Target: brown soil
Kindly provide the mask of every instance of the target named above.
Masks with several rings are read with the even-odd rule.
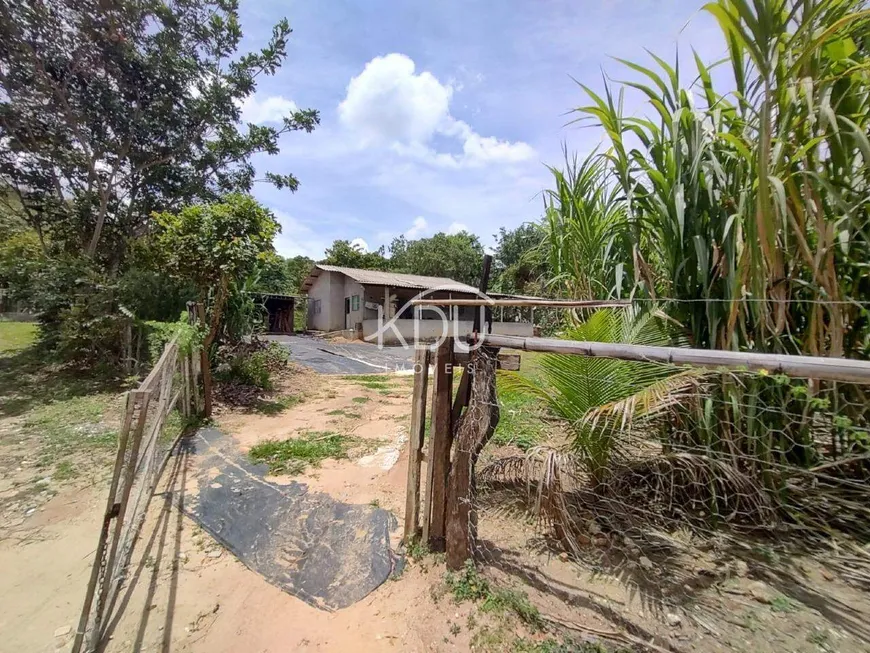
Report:
[[[409,564],[405,572],[347,610],[324,612],[280,591],[240,563],[166,499],[173,493],[194,491],[178,458],[162,479],[134,555],[107,651],[264,651],[463,651],[485,630],[492,636],[475,650],[511,650],[513,633],[528,634],[514,621],[509,626],[468,603],[457,605],[443,593],[444,568],[430,557]],[[484,512],[480,518],[481,554],[490,564],[490,576],[497,581],[523,587],[534,604],[557,621],[594,632],[613,632],[632,626],[678,651],[867,651],[860,630],[870,619],[867,595],[839,581],[811,558],[790,561],[814,595],[785,602],[782,579],[767,577],[760,568],[726,570],[672,614],[645,599],[635,583],[599,564],[577,565],[556,550],[528,523],[506,512]],[[104,464],[76,481],[38,483],[26,459],[33,448],[13,419],[0,423],[0,630],[0,652],[68,650],[91,566],[107,485]],[[288,378],[284,392],[306,395],[301,403],[277,415],[267,416],[222,408],[217,415],[218,425],[235,438],[242,452],[264,439],[291,437],[302,430],[339,431],[375,441],[380,449],[362,460],[327,461],[295,478],[348,503],[377,503],[403,518],[411,377],[389,377],[390,391],[371,390],[355,381],[306,373]],[[682,562],[690,574],[710,577],[702,555]],[[602,616],[612,609],[617,622]],[[401,528],[392,537],[397,546]]]

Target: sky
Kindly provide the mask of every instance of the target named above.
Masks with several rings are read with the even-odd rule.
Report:
[[[284,66],[273,76],[259,78],[256,92],[243,105],[243,121],[275,125],[293,107],[319,109],[322,123],[314,132],[282,135],[278,156],[257,155],[253,162],[259,172],[293,173],[301,182],[296,193],[257,183],[253,194],[276,214],[283,227],[275,248],[284,256],[304,255],[318,259],[335,239],[351,240],[372,251],[396,237],[419,238],[439,232],[470,231],[491,247],[499,227],[511,228],[541,218],[543,203],[541,192],[551,184],[548,166],[561,166],[563,146],[582,157],[603,142],[600,130],[571,123],[573,109],[588,103],[578,82],[601,92],[604,73],[615,80],[633,77],[614,57],[651,64],[646,48],[668,60],[688,64],[693,47],[707,63],[722,58],[725,49],[718,29],[699,1],[679,0],[437,0],[433,2],[370,0],[240,0],[243,52],[265,44],[275,23],[285,16],[293,29]],[[626,113],[637,115],[650,112],[637,95],[626,96]]]

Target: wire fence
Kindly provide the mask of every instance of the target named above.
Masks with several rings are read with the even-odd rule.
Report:
[[[576,354],[552,354],[543,379],[517,382],[515,372],[497,372],[497,352],[486,347],[473,354],[466,370],[471,386],[466,408],[450,428],[451,458],[443,516],[448,565],[457,568],[468,557],[500,570],[572,605],[588,608],[616,623],[626,635],[660,650],[681,651],[679,639],[697,638],[694,645],[724,650],[764,649],[789,650],[812,639],[821,650],[860,650],[870,636],[870,408],[868,384],[737,369],[708,369],[634,360],[592,359]],[[525,451],[491,442],[502,412],[511,409],[498,395],[513,382],[534,393],[546,407],[539,413],[547,438]],[[422,519],[440,520],[437,506]],[[431,442],[439,438],[435,416]],[[831,644],[829,631],[841,639]]]
[[[181,352],[177,337],[167,344],[159,360],[138,388],[127,393],[116,459],[93,567],[73,647],[73,653],[98,650],[106,627],[112,616],[137,539],[143,527],[149,504],[162,471],[183,430],[184,419],[200,412],[202,400],[199,390],[200,366],[199,356]]]

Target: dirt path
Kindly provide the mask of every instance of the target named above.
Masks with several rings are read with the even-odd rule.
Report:
[[[179,509],[178,499],[196,491],[191,460],[183,454],[172,459],[152,504],[123,589],[106,651],[272,652],[293,651],[538,651],[563,649],[532,647],[551,635],[527,630],[513,618],[487,612],[481,602],[457,604],[445,594],[445,567],[432,556],[410,562],[399,580],[389,580],[352,606],[332,612],[316,608],[278,589],[239,562]],[[844,585],[835,586],[837,603],[795,603],[753,577],[753,570],[736,569],[703,596],[716,602],[717,616],[701,618],[700,605],[675,616],[659,614],[635,596],[633,587],[594,569],[584,572],[565,557],[529,544],[540,539],[528,523],[495,511],[480,517],[481,542],[499,542],[504,550],[489,549],[492,578],[519,589],[546,615],[602,632],[620,630],[591,603],[609,606],[647,631],[674,643],[677,651],[800,651],[804,653],[866,650],[855,628],[850,631],[830,610],[848,611],[849,622],[868,623],[866,596]],[[65,483],[40,478],[27,459],[35,448],[14,418],[0,421],[0,611],[0,652],[45,652],[69,650],[92,560],[107,482],[104,465]],[[288,438],[305,431],[338,432],[374,441],[369,454],[359,459],[329,460],[292,478],[342,501],[358,504],[374,503],[403,519],[411,377],[393,376],[386,382],[302,373],[292,378],[297,390],[304,389],[304,401],[275,415],[219,410],[216,421],[243,453],[262,440]],[[816,587],[834,587],[824,568],[806,560],[805,571]],[[522,568],[530,584],[524,585],[494,569]],[[398,546],[401,527],[391,533],[392,546]],[[279,476],[269,480],[287,484],[291,477]]]
[[[169,498],[190,483],[184,458],[177,458],[167,468],[160,491],[155,496],[120,599],[121,615],[112,626],[107,651],[334,651],[435,650],[451,642],[446,650],[467,649],[467,640],[449,632],[431,597],[431,587],[440,581],[442,573],[428,574],[418,565],[406,570],[400,582],[389,581],[348,609],[329,612],[314,608],[276,588],[236,560],[179,510]],[[89,479],[46,492],[40,505],[24,520],[15,513],[2,524],[0,544],[0,651],[52,651],[69,649],[91,563],[104,499],[105,479]],[[276,416],[223,412],[217,420],[220,427],[237,439],[242,452],[263,439],[282,439],[302,430],[335,430],[378,441],[378,449],[361,460],[328,461],[296,478],[339,499],[359,503],[376,502],[402,519],[406,457],[403,447],[408,427],[410,379],[395,376],[387,389],[371,389],[352,381],[333,378],[327,383],[310,374],[306,401]],[[393,546],[398,544],[400,529],[392,534]]]

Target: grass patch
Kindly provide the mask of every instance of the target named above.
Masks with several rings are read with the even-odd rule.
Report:
[[[542,421],[543,407],[538,399],[520,390],[505,387],[505,384],[499,382],[497,388],[500,407],[500,419],[492,440],[498,446],[514,445],[525,451],[544,440],[549,430],[547,423]],[[499,378],[504,374],[512,374],[509,372],[499,373]]]
[[[253,412],[265,415],[276,415],[302,402],[302,397],[295,395],[288,395],[272,399],[259,399],[252,407]]]
[[[348,459],[351,453],[362,453],[377,447],[381,442],[356,437],[329,431],[308,431],[302,433],[297,437],[285,440],[272,440],[260,443],[251,448],[249,455],[255,462],[267,463],[271,474],[300,474],[309,466],[319,467],[324,459]]]
[[[524,592],[507,588],[494,587],[479,573],[471,560],[467,560],[463,569],[459,572],[448,572],[445,577],[445,583],[455,602],[460,603],[467,601],[480,602],[480,610],[502,616],[512,614],[516,616],[529,627],[535,630],[543,629],[544,623],[539,611],[529,600]]]
[[[342,409],[336,409],[324,413],[328,416],[338,416],[345,417],[349,419],[358,419],[363,416],[359,413]]]
[[[370,401],[370,397],[360,396],[356,396],[358,397],[353,397],[352,400],[355,403],[362,404],[366,403]]]
[[[59,481],[69,480],[78,476],[78,471],[70,461],[65,460],[58,463],[52,475],[52,478]]]
[[[116,396],[104,393],[86,396],[76,397],[39,406],[32,410],[24,419],[24,429],[41,437],[43,446],[37,464],[42,467],[57,463],[62,459],[75,453],[108,452],[115,448],[117,436],[117,429],[115,425],[108,427],[102,421],[108,407]]]
[[[345,380],[350,381],[368,389],[381,391],[393,389],[392,380],[390,377],[383,375],[367,374],[369,375],[348,375],[341,377]]]
[[[772,599],[770,604],[772,612],[781,613],[791,613],[799,611],[799,606],[793,601],[787,597],[780,595]]]
[[[390,377],[384,374],[362,374],[358,375],[345,375],[341,377],[344,380],[363,383],[364,382],[384,383],[389,381]]]
[[[23,322],[0,321],[0,354],[7,354],[25,349],[34,343],[38,334],[38,327],[37,323]]]

